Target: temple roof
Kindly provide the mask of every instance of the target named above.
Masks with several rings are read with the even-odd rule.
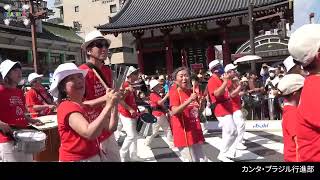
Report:
[[[96,27],[105,33],[118,33],[134,31],[146,29],[163,28],[163,27],[178,26],[191,23],[207,21],[216,19],[243,15],[248,13],[249,0],[127,0],[123,7],[115,16],[111,18],[109,23]],[[260,8],[271,7],[288,3],[288,0],[253,0],[255,10]]]

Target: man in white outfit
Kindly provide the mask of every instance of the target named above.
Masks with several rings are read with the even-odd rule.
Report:
[[[232,105],[227,85],[231,83],[230,78],[230,74],[224,73],[224,69],[218,60],[213,60],[209,65],[209,70],[211,70],[213,74],[209,80],[207,86],[209,95],[212,103],[214,103],[215,107],[213,111],[215,115],[219,122],[219,125],[222,129],[222,138],[220,146],[220,152],[217,158],[221,161],[226,162],[234,162],[230,158],[235,158],[235,151],[234,146],[232,146],[236,139],[237,135],[237,130],[236,125],[233,119],[233,112]]]

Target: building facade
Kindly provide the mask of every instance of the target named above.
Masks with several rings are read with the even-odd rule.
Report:
[[[75,1],[67,0],[56,0],[54,5],[58,10],[60,12],[60,16],[63,20],[63,24],[67,26],[71,26],[75,28],[80,36],[84,38],[86,34],[95,29],[96,26],[99,26],[108,22],[110,17],[116,15],[122,7],[124,0],[79,0]],[[112,35],[106,36],[112,41],[111,46],[109,50],[111,53],[111,64],[137,64],[136,54],[134,46],[135,44],[133,36],[130,34],[123,34],[116,37]]]
[[[73,62],[79,64],[83,63],[81,55],[80,47],[83,41],[81,37],[76,34],[74,30],[70,27],[39,21],[37,24],[37,56],[40,73],[46,76],[53,72],[58,65],[65,62]],[[9,24],[5,24],[4,20],[10,18],[6,16],[8,12],[3,6],[14,1],[7,1],[9,2],[0,4],[0,62],[6,59],[11,59],[15,61],[20,61],[24,69],[28,71],[27,73],[34,72],[32,52],[32,42],[30,25],[26,26],[21,21],[17,21],[16,17],[9,17],[12,19]],[[16,8],[11,12],[21,12],[21,5],[10,4]],[[27,76],[29,74],[24,74],[25,72],[22,73]]]

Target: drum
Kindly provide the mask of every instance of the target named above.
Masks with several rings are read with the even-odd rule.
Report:
[[[38,119],[45,124],[42,126],[32,126],[35,128],[42,131],[47,135],[46,148],[45,150],[41,152],[34,155],[34,160],[37,161],[59,161],[59,153],[60,141],[60,137],[58,132],[58,128],[57,119],[56,115],[50,115],[46,116],[42,116],[37,118]]]
[[[136,129],[139,134],[143,134],[143,136],[148,136],[146,135],[150,134],[151,124],[155,123],[157,122],[157,118],[151,114],[149,113],[141,113],[139,117],[137,123],[137,129]],[[142,131],[143,129],[143,133]]]
[[[18,130],[13,132],[13,136],[15,141],[14,146],[14,150],[21,152],[30,153],[38,153],[46,149],[46,141],[47,137],[46,134],[40,131],[29,129],[24,129],[22,130]]]

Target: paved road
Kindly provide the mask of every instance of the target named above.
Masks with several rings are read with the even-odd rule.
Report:
[[[245,139],[245,145],[249,148],[245,150],[238,150],[235,161],[238,162],[283,162],[283,153],[282,132],[280,131],[272,132],[254,131],[246,132],[244,137]],[[161,135],[155,139],[151,144],[151,149],[144,145],[145,138],[141,137],[138,141],[138,155],[142,158],[147,162],[183,162],[177,148],[169,148],[168,142],[166,138]],[[210,162],[218,162],[217,157],[219,152],[218,148],[221,140],[221,132],[209,132],[205,137],[206,142],[203,147],[204,151]],[[124,137],[122,137],[119,142],[120,146]]]

